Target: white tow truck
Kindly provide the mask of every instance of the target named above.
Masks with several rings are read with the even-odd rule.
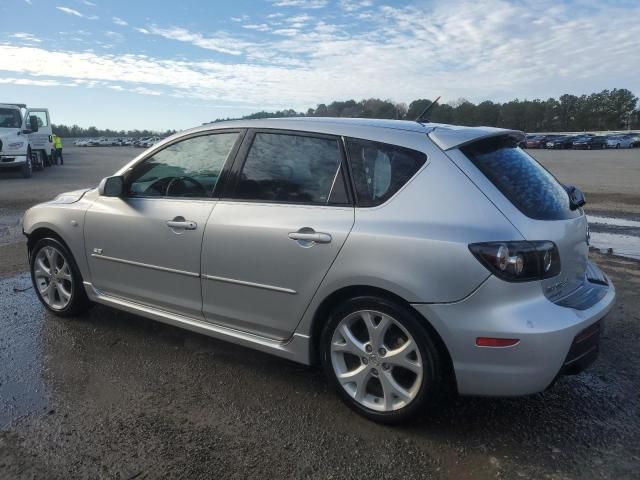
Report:
[[[0,170],[7,168],[20,168],[23,177],[30,178],[33,170],[41,170],[46,166],[51,165],[53,157],[52,128],[48,110],[44,108],[29,108],[24,104],[0,104]]]

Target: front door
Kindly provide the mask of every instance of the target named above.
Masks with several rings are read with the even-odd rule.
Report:
[[[208,222],[203,242],[202,269],[203,310],[207,321],[275,339],[285,339],[291,335],[347,237],[354,222],[354,210],[348,197],[343,172],[340,142],[337,138],[288,133],[266,132],[253,133],[246,143],[250,145],[244,164],[237,168],[237,184],[228,198],[218,202]]]
[[[24,128],[28,129],[30,124],[30,117],[36,117],[39,128],[37,132],[29,134],[30,143],[32,150],[43,150],[48,156],[52,147],[51,137],[52,131],[48,110],[46,109],[36,109],[32,108],[27,110],[24,121]]]
[[[171,144],[138,163],[125,176],[125,193],[122,198],[100,197],[87,213],[85,224],[85,244],[93,286],[103,293],[197,318],[202,318],[202,300],[200,286],[200,254],[205,226],[215,204],[212,194],[227,158],[240,137],[238,131],[196,136]]]

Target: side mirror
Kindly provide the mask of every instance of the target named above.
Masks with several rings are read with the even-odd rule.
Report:
[[[99,194],[102,196],[111,197],[119,197],[123,195],[124,187],[124,179],[120,176],[113,176],[102,179],[98,187]]]
[[[31,116],[30,115],[29,120],[30,129],[32,133],[37,132],[39,128],[38,119],[36,116]]]
[[[565,188],[569,197],[571,210],[575,210],[582,207],[586,204],[586,200],[583,192],[578,188],[574,186],[565,186]]]

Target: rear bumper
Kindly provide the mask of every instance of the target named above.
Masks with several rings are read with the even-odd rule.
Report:
[[[597,342],[599,335],[591,335],[585,340],[579,341],[590,328],[600,328],[600,320],[611,310],[615,297],[615,290],[610,281],[605,294],[592,306],[581,310],[558,305],[548,300],[537,282],[517,284],[507,283],[492,276],[475,292],[463,301],[451,304],[417,304],[413,305],[433,326],[441,336],[451,355],[459,393],[468,395],[511,396],[531,394],[545,390],[562,373],[576,373],[587,367],[598,355],[598,347],[588,342]],[[488,337],[518,339],[518,343],[512,347],[500,348],[477,347],[475,343],[478,337]]]
[[[0,168],[9,168],[18,167],[24,165],[26,162],[27,157],[26,154],[17,155],[7,154],[2,154],[0,157]]]

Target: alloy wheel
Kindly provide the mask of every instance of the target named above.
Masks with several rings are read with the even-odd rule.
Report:
[[[70,264],[61,251],[52,246],[46,246],[38,251],[33,266],[33,272],[35,283],[42,299],[49,307],[55,310],[62,310],[66,308],[71,301],[73,290],[73,279]]]
[[[333,333],[330,348],[332,366],[337,379],[344,390],[356,401],[367,408],[381,412],[390,412],[407,406],[417,395],[422,384],[424,367],[417,343],[404,326],[390,315],[372,310],[361,310],[346,316],[337,326]]]

